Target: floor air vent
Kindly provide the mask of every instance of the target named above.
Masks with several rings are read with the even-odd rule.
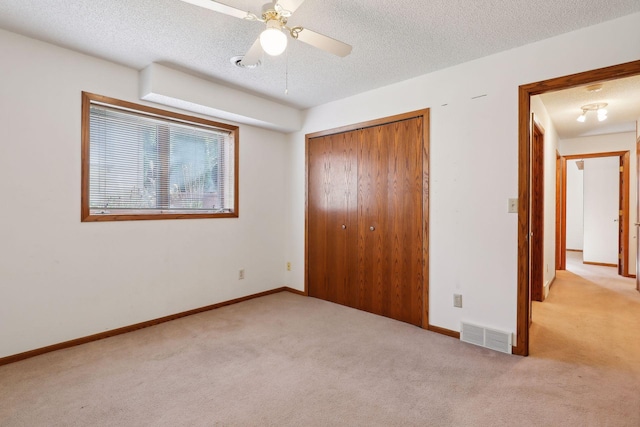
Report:
[[[503,332],[466,323],[463,322],[460,339],[465,342],[473,344],[501,352],[511,354],[512,350],[511,337],[510,333]]]

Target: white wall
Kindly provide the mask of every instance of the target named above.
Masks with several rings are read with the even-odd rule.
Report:
[[[304,134],[428,107],[431,111],[430,208],[430,324],[458,331],[462,320],[515,332],[517,307],[517,215],[507,213],[507,200],[518,195],[518,85],[640,59],[640,13],[466,63],[308,110],[303,130],[290,136],[290,233],[288,237],[286,258],[299,267],[288,276],[287,283],[301,290],[304,285],[304,251],[305,167]],[[453,292],[464,293],[464,307],[460,310],[452,306]]]
[[[583,183],[583,171],[577,168],[576,160],[567,160],[566,178],[566,248],[572,250],[583,250],[584,220]]]
[[[279,287],[284,285],[285,182],[286,176],[287,143],[285,135],[244,125],[240,127],[240,217],[236,219],[163,220],[96,223],[80,223],[80,124],[81,91],[87,91],[138,103],[138,71],[0,30],[0,181],[2,185],[0,232],[0,358],[25,351]],[[236,280],[240,267],[246,270],[245,281]]]
[[[637,165],[636,146],[634,138],[634,132],[619,133],[561,140],[559,144],[561,155],[572,155],[620,151],[630,151],[630,173],[629,198],[630,202],[629,217],[629,222],[631,226],[629,227],[629,271],[632,275],[636,271],[637,233],[637,228],[633,226],[637,221],[637,181],[635,178],[637,175]]]
[[[588,262],[601,263],[618,265],[618,237],[619,225],[618,221],[619,201],[619,157],[585,158],[583,175],[584,195],[584,244],[583,261]]]
[[[550,285],[555,277],[556,268],[555,263],[556,238],[555,233],[556,217],[556,154],[558,150],[559,138],[554,125],[539,95],[531,98],[531,110],[537,123],[544,131],[544,255],[544,290],[545,296],[548,294]]]

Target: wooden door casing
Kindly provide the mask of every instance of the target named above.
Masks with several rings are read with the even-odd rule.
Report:
[[[566,186],[566,163],[556,149],[556,207],[555,220],[556,228],[555,232],[556,236],[555,243],[555,270],[566,270],[566,255],[565,257],[566,248],[564,247],[566,239],[562,238],[566,235],[566,216],[564,212],[566,208],[563,204],[566,204],[566,197],[564,194]]]
[[[625,194],[624,188],[629,184],[626,183],[624,169],[624,160],[622,155],[619,159],[619,179],[618,177],[619,185],[618,210],[617,223],[618,221],[618,246],[617,244],[618,256],[617,269],[619,275],[625,275],[625,269],[627,269],[628,259],[623,259],[624,255],[625,240],[626,236],[625,229],[625,222],[623,218],[623,212],[625,208],[625,200],[629,198],[628,189]]]
[[[640,218],[640,167],[637,167],[636,172],[636,207],[635,205],[636,213],[636,222],[634,226],[636,230],[636,271],[635,269],[636,277],[636,288],[639,293],[640,291]],[[637,165],[640,165],[640,131],[637,127],[636,132],[637,136],[636,143],[636,155]],[[636,126],[640,126],[640,122],[636,122]]]

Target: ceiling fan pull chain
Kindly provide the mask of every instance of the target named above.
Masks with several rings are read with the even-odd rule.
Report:
[[[289,56],[289,50],[290,50],[289,48],[286,52],[286,57],[285,76],[285,95],[288,95],[288,74]]]

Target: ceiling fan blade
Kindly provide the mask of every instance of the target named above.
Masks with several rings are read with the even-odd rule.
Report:
[[[297,33],[297,39],[305,43],[333,54],[342,57],[344,57],[350,54],[352,50],[352,46],[332,38],[304,28]]]
[[[291,13],[294,13],[297,8],[305,1],[303,0],[278,0],[276,3],[279,7]]]
[[[251,15],[247,12],[216,1],[210,0],[181,0],[184,2],[188,3],[208,9],[221,13],[242,19],[245,19]]]
[[[244,67],[248,67],[252,66],[257,65],[262,58],[263,54],[263,50],[261,45],[259,37],[254,43],[249,50],[244,56],[240,64]]]

